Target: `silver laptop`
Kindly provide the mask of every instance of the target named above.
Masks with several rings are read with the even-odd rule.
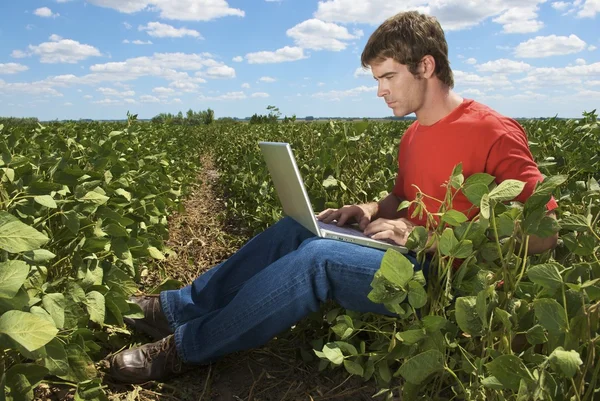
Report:
[[[279,198],[285,215],[289,216],[319,237],[339,240],[384,250],[392,248],[402,253],[408,253],[408,248],[385,241],[371,239],[360,230],[350,225],[339,227],[333,223],[327,223],[317,220],[301,177],[289,143],[269,142],[259,142],[259,146],[262,152]]]

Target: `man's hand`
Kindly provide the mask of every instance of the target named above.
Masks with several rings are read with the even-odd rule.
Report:
[[[395,219],[391,219],[379,218],[369,224],[364,231],[365,235],[369,236],[373,239],[382,240],[388,239],[393,241],[397,244],[403,246],[407,243],[408,238],[415,225],[405,218]]]
[[[346,205],[339,209],[326,209],[317,215],[317,219],[326,223],[330,223],[337,219],[337,226],[342,226],[347,223],[351,223],[355,222],[359,224],[359,228],[363,230],[368,226],[371,221],[371,219],[375,214],[377,210],[377,206],[376,202],[371,204],[353,205]]]

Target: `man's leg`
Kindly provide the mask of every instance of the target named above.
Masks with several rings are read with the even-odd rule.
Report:
[[[279,258],[267,267],[236,283],[243,286],[230,290],[228,302],[195,319],[184,322],[175,330],[175,341],[178,354],[187,363],[204,364],[230,353],[262,345],[281,332],[287,329],[311,312],[319,310],[321,302],[332,298],[344,308],[360,312],[391,313],[381,304],[372,303],[367,297],[374,273],[379,269],[384,251],[328,239],[309,238],[297,250]],[[216,289],[211,288],[212,278],[205,284],[203,292],[217,296]],[[418,266],[416,260],[408,255],[414,265]],[[216,282],[221,289],[222,283]]]
[[[175,328],[188,321],[225,307],[235,296],[240,288],[249,280],[275,261],[297,249],[304,240],[315,235],[288,216],[252,239],[226,261],[212,268],[200,276],[191,284],[179,290],[161,292],[160,296],[162,309],[168,320],[171,327]]]

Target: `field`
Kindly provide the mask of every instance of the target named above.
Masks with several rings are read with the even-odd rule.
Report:
[[[464,177],[459,165],[448,179],[448,195],[439,211],[426,211],[438,245],[428,281],[409,266],[401,255],[388,252],[372,285],[371,300],[385,304],[398,318],[358,314],[325,304],[322,314],[310,317],[262,349],[247,354],[172,385],[118,386],[103,375],[103,358],[142,340],[123,325],[123,316],[138,317],[141,310],[127,300],[131,294],[180,287],[233,252],[246,240],[283,216],[257,145],[258,140],[283,141],[291,143],[315,210],[381,199],[392,187],[396,171],[397,146],[408,122],[346,122],[275,124],[214,124],[197,128],[138,122],[133,116],[125,123],[6,123],[0,126],[0,250],[0,399],[23,400],[37,398],[114,399],[366,399],[378,392],[378,399],[551,400],[594,400],[600,398],[600,177],[600,128],[596,114],[590,111],[577,120],[539,120],[522,122],[528,134],[532,152],[546,179],[524,205],[509,203],[523,188],[513,181],[497,185],[486,174]],[[559,230],[559,247],[543,255],[526,257],[528,235],[549,236]],[[461,190],[481,212],[471,221],[452,207],[452,194]],[[413,232],[408,243],[421,257],[428,246],[424,228]],[[544,205],[552,194],[559,201],[558,223],[545,216]],[[241,373],[238,361],[246,361],[252,374]],[[50,393],[52,388],[62,389],[60,395]]]

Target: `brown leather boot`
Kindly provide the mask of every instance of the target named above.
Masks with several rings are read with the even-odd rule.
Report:
[[[167,319],[161,308],[160,299],[158,295],[144,295],[131,297],[129,300],[140,306],[144,314],[144,318],[136,319],[125,317],[123,319],[125,323],[133,328],[150,336],[155,340],[159,340],[173,333],[173,331],[170,327]]]
[[[161,340],[135,348],[123,351],[115,355],[110,358],[110,376],[116,380],[126,383],[135,384],[144,383],[150,381],[165,381],[184,372],[194,367],[192,365],[184,364],[177,351],[175,343],[174,335],[169,335]]]

